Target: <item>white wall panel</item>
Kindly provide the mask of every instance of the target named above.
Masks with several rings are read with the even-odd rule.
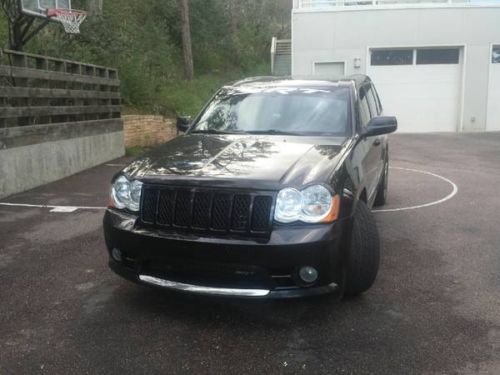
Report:
[[[486,129],[492,131],[500,131],[500,64],[498,63],[496,64],[491,64],[490,66],[489,83],[488,98],[487,121],[487,125]]]

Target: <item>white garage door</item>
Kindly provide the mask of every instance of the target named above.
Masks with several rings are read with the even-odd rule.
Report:
[[[500,45],[493,46],[489,77],[488,103],[487,120],[487,130],[492,131],[496,131],[500,130]]]
[[[460,60],[460,49],[455,47],[447,47],[445,48],[371,49],[368,70],[368,74],[375,84],[384,107],[384,114],[398,116],[398,132],[454,132],[458,130],[462,71]]]

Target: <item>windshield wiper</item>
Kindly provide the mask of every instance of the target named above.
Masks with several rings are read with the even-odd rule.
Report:
[[[247,131],[248,134],[257,134],[257,135],[261,134],[266,135],[264,134],[277,135],[291,135],[295,136],[300,135],[302,134],[296,132],[284,131],[273,129],[268,129],[266,130],[261,130]]]
[[[194,130],[189,133],[194,134],[242,134],[246,133],[246,132],[239,130],[226,131],[222,130],[210,129],[206,129],[204,130]]]
[[[256,130],[246,131],[234,129],[235,130],[228,131],[212,129],[206,129],[204,130],[194,130],[189,133],[194,134],[241,134],[264,135],[288,135],[297,136],[302,134],[296,132],[284,131],[274,129],[260,130]]]

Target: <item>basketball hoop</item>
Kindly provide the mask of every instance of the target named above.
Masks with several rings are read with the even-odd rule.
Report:
[[[51,18],[58,21],[62,24],[64,28],[66,33],[75,34],[80,33],[79,27],[85,19],[87,15],[85,11],[66,9],[57,8],[55,9],[47,9],[47,17]]]

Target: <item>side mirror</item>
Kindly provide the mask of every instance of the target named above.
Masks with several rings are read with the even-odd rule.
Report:
[[[375,117],[370,120],[366,126],[365,130],[362,134],[363,137],[367,137],[380,135],[387,134],[397,131],[397,121],[396,117],[388,116],[378,116],[380,117]]]
[[[179,116],[177,117],[176,126],[178,131],[181,132],[186,132],[189,128],[191,126],[192,118],[189,116]]]

